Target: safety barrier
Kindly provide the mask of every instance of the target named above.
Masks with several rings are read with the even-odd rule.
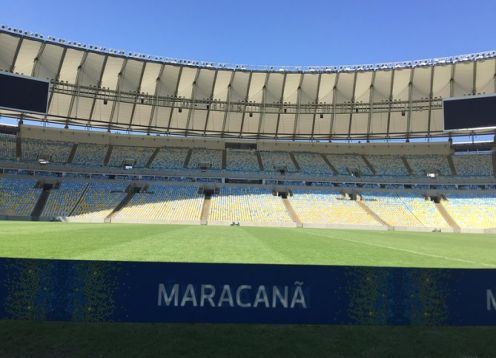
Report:
[[[0,319],[79,321],[165,322],[200,322],[340,324],[382,325],[496,325],[496,270],[399,268],[279,265],[166,263],[87,261],[14,259],[0,259]]]

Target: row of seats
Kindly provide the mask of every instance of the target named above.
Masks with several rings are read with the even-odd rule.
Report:
[[[0,178],[0,215],[13,216],[30,216],[39,197],[43,189],[35,188],[36,180],[32,179],[24,179],[10,178],[4,177],[6,178]]]
[[[492,193],[480,194],[455,193],[448,196],[448,200],[442,203],[455,221],[462,228],[474,228],[479,229],[496,228],[496,194]]]
[[[358,172],[362,175],[372,175],[373,173],[367,165],[362,157],[358,155],[327,155],[328,160],[334,167],[340,175],[348,175],[352,173]]]
[[[69,216],[72,212],[88,184],[87,182],[77,182],[67,181],[60,184],[59,188],[51,190],[41,216],[46,217],[64,217]]]
[[[366,205],[388,224],[391,226],[406,227],[423,227],[446,228],[449,226],[436,208],[433,202],[419,195],[403,193],[399,194],[395,193],[378,192],[363,193],[363,198]]]
[[[328,165],[320,154],[312,153],[295,153],[294,156],[299,165],[302,172],[309,174],[318,174],[333,175],[332,171]]]
[[[439,173],[440,175],[447,176],[451,175],[451,170],[449,166],[448,161],[446,156],[436,155],[425,155],[415,156],[405,156],[412,170],[414,175],[424,176],[428,173]]]
[[[103,181],[99,182],[91,182],[87,187],[86,191],[71,215],[72,221],[91,222],[96,221],[101,222],[108,216],[109,216],[126,195],[125,191],[127,184],[120,182],[108,182]]]
[[[162,148],[157,154],[151,164],[152,169],[166,168],[175,169],[179,169],[183,168],[188,154],[189,149],[183,148]]]
[[[260,171],[260,169],[257,157],[256,152],[251,150],[231,150],[227,149],[226,152],[226,169],[228,170],[248,172],[256,172]]]
[[[28,161],[34,161],[41,159],[49,160],[54,163],[65,163],[68,161],[70,153],[72,149],[72,144],[63,142],[42,140],[34,139],[22,139],[22,159]]]
[[[189,168],[198,168],[202,164],[207,164],[213,169],[218,169],[218,170],[222,169],[222,159],[223,151],[219,150],[199,149],[193,149],[188,165]]]
[[[275,225],[280,224],[291,224],[292,221],[280,197],[274,196],[269,188],[246,187],[224,187],[220,189],[219,195],[214,195],[211,200],[211,205],[209,215],[209,221],[233,222],[271,224]]]
[[[469,154],[456,154],[452,156],[454,165],[457,171],[457,175],[464,176],[489,176],[493,175],[492,155],[489,153],[484,154],[475,155]]]
[[[297,189],[293,191],[293,196],[289,199],[293,208],[303,223],[316,224],[362,225],[373,226],[378,226],[379,224],[375,219],[359,206],[357,202],[345,197],[339,193],[330,193],[327,191],[309,191]]]
[[[136,222],[144,222],[149,221],[153,222],[190,221],[199,221],[203,204],[203,195],[198,194],[199,186],[178,186],[158,184],[153,184],[144,192],[140,193],[136,193],[128,204],[114,216],[115,220],[131,221]]]
[[[15,160],[16,158],[16,137],[12,135],[4,134],[0,133],[0,158],[7,160]]]
[[[373,175],[373,171],[379,176],[404,176],[409,175],[408,165],[411,169],[413,175],[424,176],[431,171],[446,176],[453,174],[446,155],[409,155],[404,158],[393,155],[375,155],[329,154],[324,157],[320,154],[294,152],[294,158],[301,173],[312,175],[334,175],[326,160],[327,160],[339,175],[357,174],[362,175]],[[67,163],[72,149],[72,143],[31,139],[22,139],[22,160],[35,161],[42,157],[56,163]],[[485,154],[456,154],[452,156],[454,168],[459,176],[489,176],[494,174],[491,153]],[[145,167],[155,152],[155,148],[147,147],[113,146],[108,165],[112,167],[121,167],[125,161],[139,168]],[[77,145],[72,163],[77,165],[102,166],[109,149],[108,145],[82,143]],[[246,172],[260,171],[256,152],[251,150],[226,150],[226,170]],[[152,161],[150,168],[183,169],[189,152],[189,148],[170,148],[162,147]],[[297,167],[288,152],[259,151],[265,172],[273,172],[285,167],[288,172],[297,172]],[[209,163],[212,169],[218,170],[222,169],[223,159],[223,150],[194,148],[191,152],[188,168],[195,169],[202,163]],[[16,147],[15,136],[1,134],[0,139],[0,157],[5,160],[15,160]]]
[[[296,172],[297,170],[288,152],[272,152],[262,151],[258,153],[260,153],[265,171],[271,172],[276,171],[284,167],[288,172]]]
[[[375,170],[377,175],[382,176],[405,176],[409,174],[407,168],[404,163],[401,157],[392,155],[368,155],[367,158],[370,163]]]
[[[126,190],[129,183],[117,181],[95,181],[89,183],[83,180],[69,180],[61,182],[59,187],[51,190],[41,216],[47,217],[70,216],[76,221],[102,221],[111,214],[127,195]],[[204,196],[199,193],[199,184],[177,185],[165,183],[153,183],[143,192],[134,194],[130,202],[114,216],[118,219],[138,221],[196,221],[200,219]],[[212,196],[209,217],[209,221],[255,223],[276,225],[293,223],[281,198],[273,195],[270,188],[251,186],[226,186],[220,188],[219,193]],[[340,193],[323,189],[317,190],[297,188],[288,199],[302,223],[325,224],[360,225],[374,226],[381,225],[359,203]],[[419,194],[411,192],[364,191],[361,196],[364,203],[389,225],[407,227],[447,228],[448,224],[432,201]],[[496,192],[450,192],[442,203],[455,222],[463,228],[485,229],[496,227]],[[42,188],[36,188],[37,180],[28,178],[0,177],[0,215],[17,216],[30,216],[42,192]]]

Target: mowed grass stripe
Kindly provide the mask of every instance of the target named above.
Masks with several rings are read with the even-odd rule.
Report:
[[[432,258],[439,259],[446,261],[453,261],[476,266],[490,267],[494,267],[496,265],[494,264],[487,263],[475,261],[442,255],[438,255],[419,251],[403,248],[395,247],[373,243],[374,242],[367,242],[363,240],[358,241],[358,240],[343,238],[345,237],[337,237],[333,234],[332,239],[337,240],[341,240],[356,243],[360,245],[375,247],[383,249],[398,251],[405,253]],[[308,233],[311,235],[315,235],[320,236],[320,235],[313,233]]]
[[[96,224],[9,222],[0,222],[0,256],[7,257],[140,261],[252,263],[383,266],[418,267],[496,267],[496,235],[484,235],[347,230],[240,227],[169,225],[108,224]]]

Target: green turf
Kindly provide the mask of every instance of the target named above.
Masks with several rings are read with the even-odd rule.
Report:
[[[491,327],[392,327],[285,325],[277,326],[257,325],[157,324],[78,323],[0,321],[0,357],[7,357],[396,357],[496,357],[496,345],[494,341],[496,329]]]
[[[0,256],[7,257],[140,261],[203,262],[346,265],[422,267],[496,267],[496,235],[429,233],[312,229],[268,228],[124,224],[88,224],[29,222],[5,222],[0,222]]]
[[[41,223],[29,222],[0,222],[0,256],[7,257],[194,262],[216,262],[350,265],[424,267],[496,267],[496,235],[485,235],[306,229],[155,225]],[[69,356],[130,357],[140,356],[229,357],[307,357],[333,356],[346,357],[496,357],[496,346],[493,342],[496,332],[496,328],[456,327],[343,327],[334,326],[158,324],[74,323],[45,322],[0,321],[0,357],[65,357]]]

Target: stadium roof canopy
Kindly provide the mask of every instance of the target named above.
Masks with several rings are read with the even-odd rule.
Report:
[[[386,64],[330,67],[265,67],[219,64],[169,59],[111,50],[60,40],[2,26],[0,30],[0,70],[50,80],[49,110],[47,116],[1,111],[1,115],[28,118],[65,124],[100,128],[170,134],[246,138],[300,139],[349,139],[406,138],[447,135],[443,130],[442,98],[496,93],[496,51],[446,58]]]

